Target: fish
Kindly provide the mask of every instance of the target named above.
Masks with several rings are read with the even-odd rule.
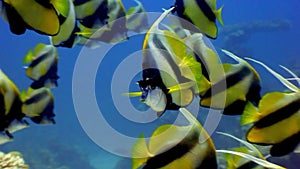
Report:
[[[23,63],[26,64],[30,64],[24,68],[26,68],[26,74],[29,78],[33,80],[33,83],[31,84],[31,88],[36,89],[43,87],[47,87],[52,88],[57,87],[58,84],[57,81],[59,77],[57,73],[58,54],[56,48],[52,45],[48,45],[40,43],[41,44],[37,44],[33,51],[31,50],[30,49],[24,58]]]
[[[4,12],[5,17],[9,23],[10,29],[12,33],[19,35],[25,33],[26,29],[31,29],[38,33],[47,35],[52,36],[58,34],[60,30],[60,26],[59,15],[67,16],[68,10],[68,5],[67,0],[54,0],[50,1],[34,0],[2,0],[4,8],[5,14]]]
[[[129,8],[127,12],[126,13],[126,25],[127,29],[138,33],[146,33],[148,29],[148,21],[147,17],[146,12],[142,4],[142,3],[137,0],[134,1],[137,3],[137,6]]]
[[[0,144],[4,144],[5,143],[13,140],[13,138],[12,133],[18,130],[28,127],[28,123],[22,118],[25,117],[25,113],[24,115],[21,110],[22,102],[20,97],[20,93],[17,87],[1,69],[0,70]]]
[[[29,123],[25,120],[24,119],[20,120],[15,119],[11,122],[10,123],[9,125],[6,129],[6,131],[10,132],[8,133],[13,133],[19,130],[21,130],[25,128],[29,127]]]
[[[76,20],[75,11],[74,5],[72,0],[68,0],[68,4],[69,8],[67,16],[65,17],[61,15],[59,16],[60,22],[60,31],[55,35],[50,37],[51,44],[54,46],[59,46],[71,48],[72,47],[76,44],[76,39],[77,35],[74,33],[79,30],[76,24]]]
[[[196,33],[190,32],[185,36],[184,41],[185,43],[189,48],[196,56],[196,60],[201,63],[202,73],[205,78],[209,81],[210,85],[213,83],[217,82],[223,76],[224,78],[225,73],[222,66],[217,52],[212,44],[206,36],[201,33],[197,32]],[[184,31],[187,32],[187,30]]]
[[[28,117],[35,123],[40,124],[55,124],[55,120],[54,119],[55,115],[53,111],[54,107],[54,97],[50,89],[45,87],[44,87],[37,89],[33,89],[29,88],[27,93],[23,93],[23,99],[24,99],[22,107],[22,112]]]
[[[260,94],[261,87],[260,84],[260,76],[256,71],[249,63],[230,52],[225,50],[221,50],[226,54],[238,62],[237,64],[233,64],[227,63],[222,64],[225,75],[214,79],[220,79],[217,81],[212,83],[210,88],[202,95],[200,95],[200,105],[204,107],[223,110],[223,114],[228,115],[240,115],[242,114],[247,103],[249,101],[257,105],[261,97]]]
[[[16,85],[8,78],[4,72],[0,69],[0,118],[0,131],[3,131],[9,126],[12,121],[17,120],[23,120],[21,119],[25,116],[21,111],[21,107],[22,103],[21,99],[19,95],[19,91]]]
[[[182,39],[175,34],[167,30],[162,30],[158,28],[159,23],[174,9],[171,8],[165,11],[153,24],[145,35],[142,51],[143,51],[142,68],[143,68],[142,75],[142,80],[138,81],[138,83],[142,92],[142,100],[145,100],[148,96],[161,97],[164,102],[160,103],[159,108],[153,106],[156,104],[147,104],[150,105],[154,105],[150,108],[154,110],[165,108],[165,110],[157,112],[158,116],[160,116],[167,110],[177,110],[181,107],[189,105],[193,100],[195,93],[201,93],[209,88],[209,83],[201,74],[202,70],[201,65],[194,56],[192,52],[188,53],[187,47]],[[154,93],[161,95],[159,96],[153,96]],[[151,90],[157,90],[157,92],[151,92]],[[171,87],[175,90],[170,91]],[[166,102],[166,105],[160,105]]]
[[[268,168],[259,165],[254,162],[250,161],[247,159],[243,158],[239,156],[235,156],[230,154],[225,154],[225,157],[224,157],[227,163],[227,165],[226,169],[266,169]],[[250,151],[250,150],[244,147],[237,147],[239,148],[235,148],[231,151],[239,152],[252,155],[254,153]],[[254,154],[253,156],[255,156]]]
[[[228,133],[218,132],[216,133],[221,135],[229,137],[237,141],[242,145],[241,147],[233,148],[233,150],[216,150],[217,153],[222,153],[227,164],[226,169],[263,169],[267,168],[280,169],[285,169],[285,168],[276,164],[272,163],[267,160],[270,156],[271,155],[268,155],[264,156],[260,150],[258,148],[244,140],[238,138]]]
[[[174,12],[180,17],[187,20],[193,24],[199,29],[206,35],[211,38],[215,39],[217,36],[218,29],[216,24],[216,20],[217,18],[221,25],[223,25],[223,20],[221,15],[223,7],[223,6],[217,10],[216,7],[216,0],[176,0],[174,5],[175,9],[172,11]],[[184,27],[184,24],[181,25]]]
[[[213,142],[208,134],[202,126],[197,120],[188,110],[184,108],[180,108],[179,111],[186,117],[190,124],[186,126],[179,126],[172,124],[166,124],[158,127],[152,134],[147,145],[146,140],[142,134],[135,143],[132,149],[132,169],[136,169],[140,167],[145,168],[162,168],[166,169],[177,168],[194,169],[199,168],[216,169],[217,167],[216,151]]]
[[[127,33],[126,22],[126,12],[123,4],[121,0],[107,0],[103,1],[89,1],[80,5],[80,9],[75,3],[76,18],[81,20],[78,24],[79,31],[74,33],[82,37],[87,38],[91,41],[99,41],[112,44],[118,43],[124,41],[128,39]],[[90,6],[95,5],[95,7],[89,8],[83,6]],[[78,18],[77,14],[80,16]]]
[[[89,22],[95,22],[98,18],[98,21],[102,22],[106,19],[108,18],[107,12],[108,14],[107,1],[109,0],[87,0],[89,1],[83,0],[74,0],[73,2],[75,9],[75,15],[77,20],[82,21],[80,22],[86,26],[91,27],[90,25],[92,25],[95,23],[90,24],[89,25],[87,21],[84,20],[92,20]],[[84,23],[87,22],[86,24]]]
[[[241,117],[241,124],[244,125],[249,124],[253,124],[246,134],[246,139],[250,142],[255,144],[266,145],[272,145],[269,153],[273,156],[282,156],[294,151],[300,143],[300,89],[263,63],[259,61],[249,58],[247,59],[259,64],[265,68],[281,82],[285,86],[289,89],[289,91],[283,92],[276,91],[265,93],[259,102],[258,106],[248,103]],[[294,77],[298,78],[294,73],[287,68],[283,67],[286,70]]]

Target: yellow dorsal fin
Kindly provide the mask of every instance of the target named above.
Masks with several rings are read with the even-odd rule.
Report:
[[[223,4],[219,9],[214,11],[216,17],[222,26],[223,24],[224,26],[224,23],[222,17],[222,10],[224,6]]]
[[[262,98],[259,104],[259,109],[263,116],[269,115],[266,113],[270,113],[276,110],[277,109],[287,105],[288,104],[299,98],[299,94],[295,93],[289,93],[275,92],[272,92],[265,94]]]
[[[41,43],[40,43],[36,45],[33,52],[34,57],[36,57],[36,55],[38,55],[43,49],[44,51],[44,48],[48,45]]]
[[[25,64],[28,64],[32,62],[34,59],[34,58],[33,54],[31,50],[29,50],[27,54],[25,56],[23,60],[24,65]]]

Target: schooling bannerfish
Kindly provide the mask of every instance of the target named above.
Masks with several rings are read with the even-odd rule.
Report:
[[[88,1],[84,3],[79,3],[81,2],[76,3],[74,2],[75,5],[76,17],[79,21],[78,25],[79,31],[75,33],[82,37],[92,40],[100,41],[108,43],[117,43],[128,39],[127,35],[126,20],[126,12],[123,4],[121,0],[103,0],[101,1]],[[90,8],[86,7],[89,6]]]
[[[31,89],[28,90],[27,94],[22,92],[24,101],[22,107],[22,112],[34,122],[38,124],[55,124],[54,117],[55,115],[53,111],[54,107],[54,98],[52,93],[49,88],[44,87],[35,90]]]
[[[60,26],[59,15],[66,16],[68,12],[69,8],[68,4],[68,0],[54,0],[50,1],[32,0],[2,0],[3,4],[4,14],[3,12],[4,17],[9,23],[10,29],[12,33],[17,34],[23,34],[27,29],[31,29],[39,33],[48,35],[52,36],[57,34],[60,30]]]
[[[200,101],[200,105],[205,107],[209,107],[215,109],[224,109],[223,114],[234,115],[238,115],[242,114],[244,109],[247,102],[248,101],[252,102],[256,104],[260,101],[260,79],[259,75],[253,67],[249,63],[230,52],[225,50],[222,50],[225,54],[231,57],[239,63],[237,64],[230,64],[228,63],[222,64],[225,73],[225,77],[220,77],[217,82],[212,83],[211,88],[204,94],[200,96],[201,100]]]
[[[11,133],[16,132],[14,131],[20,130],[28,126],[24,120],[23,121],[23,117],[26,115],[21,112],[21,107],[22,103],[21,99],[19,95],[19,91],[15,84],[4,74],[2,70],[0,70],[0,130],[1,134],[0,143],[6,143],[7,141],[11,141],[13,137]]]
[[[190,123],[188,126],[180,126],[169,124],[163,125],[157,128],[153,133],[150,138],[148,145],[143,135],[137,140],[132,150],[132,169],[137,169],[143,165],[143,169],[153,168],[170,169],[175,168],[194,169],[198,168],[205,169],[217,169],[217,162],[215,148],[212,141],[210,137],[205,130],[193,115],[187,110],[181,107],[180,110]]]
[[[140,33],[147,32],[148,28],[148,21],[146,12],[142,4],[142,3],[137,0],[134,1],[137,3],[137,6],[129,8],[127,12],[126,13],[126,25],[127,29],[135,32]]]
[[[248,58],[248,59],[260,64],[264,67],[280,81],[284,85],[292,92],[274,92],[266,93],[262,98],[259,103],[257,108],[249,102],[241,118],[241,123],[244,124],[254,123],[247,133],[246,137],[249,142],[257,144],[272,145],[270,152],[271,156],[282,156],[294,151],[300,142],[300,89],[294,85],[277,73],[261,62]],[[283,67],[286,70],[293,76],[297,79],[299,79],[294,73],[287,68]],[[300,84],[300,80],[297,80],[298,84]]]
[[[26,75],[34,81],[31,85],[31,88],[36,89],[43,87],[47,87],[52,88],[57,87],[57,79],[60,77],[57,75],[57,71],[58,55],[56,49],[53,45],[38,44],[33,51],[30,50],[27,54],[24,59],[24,64],[29,64],[26,68]]]
[[[157,113],[160,115],[166,110],[176,110],[180,107],[189,105],[193,99],[195,92],[199,93],[206,90],[209,86],[208,82],[202,75],[201,63],[197,61],[193,53],[188,48],[183,40],[174,33],[167,30],[162,30],[158,28],[159,23],[165,18],[172,9],[167,10],[156,20],[147,33],[144,40],[143,49],[143,80],[138,82],[142,92],[142,100],[148,97],[151,90],[161,90],[162,96],[165,104],[166,102],[165,109]],[[155,111],[156,107],[150,107]],[[175,90],[170,90],[171,87]]]
[[[50,36],[50,40],[52,45],[57,46],[69,47],[69,48],[73,47],[76,43],[76,34],[74,34],[78,29],[76,25],[76,17],[75,12],[74,5],[72,0],[68,0],[68,5],[69,9],[67,15],[68,16],[64,16],[60,15],[59,20],[60,18],[60,30],[56,35],[52,36]]]
[[[201,30],[202,32],[211,38],[215,38],[217,37],[217,33],[218,31],[216,23],[216,18],[223,26],[223,21],[221,15],[222,9],[223,7],[217,10],[216,7],[216,0],[176,0],[174,5],[175,7],[174,11],[176,12],[178,16],[188,20]]]

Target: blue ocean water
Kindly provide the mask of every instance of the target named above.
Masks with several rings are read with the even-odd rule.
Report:
[[[82,46],[77,46],[71,49],[58,47],[59,58],[58,73],[60,77],[58,87],[52,90],[55,96],[56,125],[42,126],[31,123],[29,128],[14,133],[14,141],[0,146],[0,151],[19,151],[24,155],[24,159],[32,169],[122,169],[131,167],[131,160],[114,154],[128,154],[130,149],[123,144],[122,139],[108,140],[112,145],[111,149],[99,146],[96,140],[89,138],[92,134],[84,130],[81,125],[84,120],[77,118],[72,95],[72,79],[74,75],[74,70],[78,57],[82,57]],[[226,47],[239,56],[247,56],[263,61],[275,70],[288,76],[278,65],[284,65],[300,75],[299,47],[300,31],[299,14],[300,4],[299,0],[291,0],[287,1],[277,0],[270,1],[252,0],[235,1],[229,0],[218,0],[218,7],[224,4],[223,13],[224,27],[220,26],[220,33],[218,38],[211,41],[217,50]],[[119,110],[115,107],[111,95],[112,91],[111,85],[115,71],[125,58],[140,50],[142,46],[143,35],[136,35],[129,40],[113,47],[107,54],[99,66],[95,80],[95,97],[105,120],[109,123],[113,131],[132,138],[136,138],[142,133],[149,135],[159,125],[173,122],[178,113],[171,112],[166,116],[151,122],[137,123],[126,118],[128,112],[124,109]],[[33,49],[37,43],[49,43],[48,37],[40,35],[32,31],[28,31],[23,35],[14,35],[10,32],[8,24],[0,18],[0,26],[1,30],[0,37],[0,67],[15,83],[21,89],[26,89],[32,82],[26,77],[22,62],[23,58],[29,49]],[[263,89],[261,93],[272,91],[280,91],[285,89],[280,83],[264,69],[257,65],[253,65],[261,75]],[[242,136],[242,130],[238,123],[237,117],[227,117],[223,116],[217,130]],[[141,0],[146,10],[150,12],[162,12],[162,8],[168,9],[174,2],[170,0],[161,1],[157,0]],[[296,169],[300,162],[300,155],[292,154],[281,158],[270,159],[291,169]],[[245,26],[237,28],[252,30],[231,41],[225,41],[227,34],[224,28],[235,29],[232,25],[241,24]],[[94,123],[92,132],[105,140],[113,134],[101,129],[103,124]],[[213,134],[214,141],[217,148],[237,146],[232,140],[225,140]],[[283,20],[289,22],[289,27],[275,27],[270,26],[274,20]],[[147,110],[147,106],[139,103],[137,99],[131,99],[136,109]],[[133,83],[141,78],[141,74],[136,74],[135,78],[130,81],[132,90],[139,90]],[[126,8],[135,5],[134,1],[128,0],[122,0]],[[201,111],[198,115],[199,120],[204,123],[207,113]],[[119,86],[126,85],[123,80],[129,80],[124,77],[116,80]],[[82,88],[87,90],[91,85],[82,80]],[[257,25],[257,20],[271,23],[267,25]],[[91,118],[88,113],[93,110],[86,107],[87,121]],[[141,66],[139,61],[133,63],[127,67]],[[229,59],[224,56],[220,56],[225,60]],[[126,69],[122,72],[126,74]],[[120,92],[119,97],[123,97]],[[131,57],[139,56],[138,54]]]

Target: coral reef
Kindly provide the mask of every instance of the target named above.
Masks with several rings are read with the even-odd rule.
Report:
[[[29,168],[27,164],[25,164],[24,160],[21,154],[22,153],[16,152],[11,152],[6,154],[2,152],[0,152],[0,168],[3,169],[27,169]]]

